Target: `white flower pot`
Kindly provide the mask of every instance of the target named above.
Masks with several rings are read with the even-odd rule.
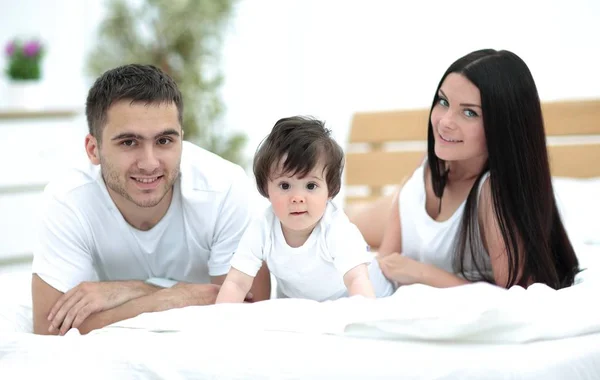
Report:
[[[24,81],[7,81],[0,95],[0,107],[5,109],[18,110],[28,110],[44,108],[44,99],[43,88],[40,81],[26,80]]]

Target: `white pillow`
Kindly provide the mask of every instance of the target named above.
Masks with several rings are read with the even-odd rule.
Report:
[[[576,277],[576,283],[580,283],[584,282],[589,283],[600,283],[600,245],[594,245],[576,244],[574,247],[576,254],[578,258],[581,271]]]
[[[559,211],[567,232],[573,244],[600,244],[600,228],[597,219],[597,215],[600,215],[600,177],[584,179],[561,177],[553,177],[553,183],[554,191],[558,206]]]
[[[30,270],[0,274],[0,288],[4,289],[3,295],[0,299],[0,334],[6,332],[12,332],[33,333],[31,298],[31,274]]]

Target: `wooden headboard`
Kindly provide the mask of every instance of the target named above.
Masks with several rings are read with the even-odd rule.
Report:
[[[369,112],[356,113],[352,120],[345,173],[345,182],[347,189],[346,202],[371,201],[384,195],[387,187],[397,185],[410,176],[425,156],[428,115],[429,109]],[[600,100],[545,102],[542,106],[547,137],[552,175],[563,177],[600,177]]]

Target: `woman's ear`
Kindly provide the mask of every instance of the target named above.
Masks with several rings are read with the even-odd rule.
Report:
[[[100,163],[99,150],[99,146],[98,142],[96,138],[90,134],[88,134],[85,139],[85,146],[86,152],[91,163],[95,165],[99,165]]]

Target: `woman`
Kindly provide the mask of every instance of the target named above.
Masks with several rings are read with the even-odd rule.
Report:
[[[379,247],[380,265],[386,277],[400,285],[418,283],[439,287],[453,286],[475,281],[486,281],[506,288],[516,285],[525,287],[533,283],[543,283],[556,289],[572,285],[578,269],[578,261],[559,216],[552,186],[541,107],[535,83],[526,64],[514,53],[489,49],[472,52],[453,63],[443,75],[435,94],[428,125],[428,150],[426,159],[394,197],[389,211],[389,202],[381,201],[375,207],[351,216],[358,227],[371,226],[362,231],[368,242]],[[381,215],[389,215],[382,239],[371,235]]]

